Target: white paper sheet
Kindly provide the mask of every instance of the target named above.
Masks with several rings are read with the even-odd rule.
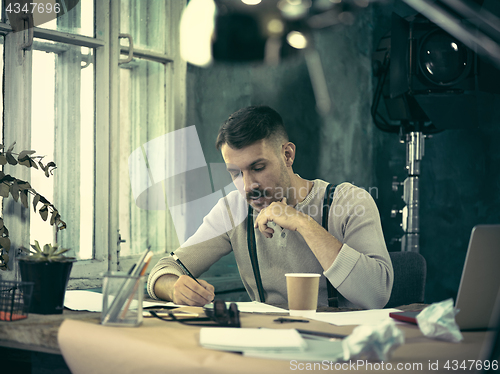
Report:
[[[81,311],[102,312],[103,299],[102,293],[84,290],[67,290],[65,295],[64,306],[69,309],[74,310]],[[165,303],[159,302],[151,302],[143,301],[143,307],[162,305],[165,305]],[[134,304],[131,305],[134,307]]]
[[[253,357],[284,360],[290,361],[291,369],[293,370],[293,361],[295,363],[304,361],[311,362],[321,362],[326,361],[331,362],[335,362],[343,357],[343,349],[341,341],[313,340],[307,340],[306,338],[307,348],[299,352],[291,352],[261,351],[244,350],[244,356]]]
[[[375,325],[388,318],[390,318],[388,313],[400,311],[399,309],[375,309],[371,310],[367,310],[348,312],[333,312],[335,313],[322,312],[316,313],[316,315],[313,319],[325,322],[339,326],[348,325]]]
[[[69,309],[74,310],[83,311],[102,312],[102,294],[100,293],[86,290],[67,290],[66,292],[64,306]],[[287,310],[259,302],[254,301],[252,302],[236,302],[236,303],[240,312],[255,313],[288,313]],[[178,307],[182,307],[185,305],[179,305],[171,302],[157,301],[153,302],[143,301],[143,307],[165,306]],[[226,302],[227,306],[229,307],[230,302]],[[211,304],[207,304],[207,306],[214,306]]]
[[[305,349],[307,345],[305,341],[295,329],[283,329],[251,328],[203,327],[200,331],[200,344],[205,348],[228,351],[243,352],[247,350],[270,351],[280,352],[284,351],[291,352],[299,352]]]
[[[255,301],[250,302],[236,302],[237,305],[240,312],[255,313],[284,313],[286,314],[290,311],[277,307],[267,304]]]

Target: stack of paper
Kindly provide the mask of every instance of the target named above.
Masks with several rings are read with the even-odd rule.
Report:
[[[223,327],[219,328],[211,327],[213,328],[202,328],[200,331],[200,343],[203,347],[207,348],[227,351],[240,352],[261,350],[268,351],[276,351],[299,352],[306,349],[307,345],[305,341],[297,331],[293,329],[277,329],[255,328],[227,328]]]
[[[390,318],[389,313],[399,311],[399,309],[374,309],[370,310],[365,310],[349,312],[339,312],[335,313],[327,312],[318,312],[313,319],[339,326],[350,325],[375,325],[379,324],[385,320]]]

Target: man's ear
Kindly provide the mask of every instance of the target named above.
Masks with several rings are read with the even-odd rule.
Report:
[[[285,160],[285,163],[287,167],[291,167],[293,164],[295,157],[296,145],[290,142],[288,142],[283,145],[283,152]]]

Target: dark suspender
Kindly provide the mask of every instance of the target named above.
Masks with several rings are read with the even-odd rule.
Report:
[[[253,214],[253,208],[249,205],[248,215],[247,222],[247,242],[249,253],[250,258],[255,279],[258,291],[260,302],[265,302],[265,296],[261,278],[260,273],[257,255],[255,235],[254,233]]]
[[[322,225],[324,229],[328,231],[328,219],[330,206],[334,195],[336,186],[329,184],[326,189],[323,204]],[[331,307],[338,307],[338,293],[337,289],[336,289],[327,278],[328,305]]]
[[[249,204],[247,223],[247,243],[251,262],[259,296],[260,302],[265,302],[265,296],[259,269],[257,254],[253,220],[253,209]],[[322,225],[328,232],[328,220],[329,210],[334,194],[336,186],[329,184],[326,189],[323,204]],[[338,292],[327,278],[328,305],[332,307],[338,307]]]

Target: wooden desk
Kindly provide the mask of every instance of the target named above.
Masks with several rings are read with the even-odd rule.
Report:
[[[3,374],[21,374],[44,373],[71,374],[63,358],[57,342],[57,336],[59,328],[64,319],[68,318],[96,323],[99,323],[100,313],[76,312],[65,309],[63,315],[46,315],[30,314],[27,319],[11,322],[0,321],[0,372]]]
[[[125,328],[107,327],[99,325],[100,313],[74,312],[65,310],[63,315],[42,316],[31,314],[27,320],[12,322],[0,322],[0,346],[59,355],[61,351],[58,345],[57,336],[60,325],[66,319],[84,323],[85,328],[75,340],[75,348],[81,352],[90,348],[90,354],[83,357],[86,365],[84,373],[99,373],[100,365],[108,363],[114,370],[106,369],[105,373],[120,372],[129,372],[130,366],[126,359],[145,365],[149,374],[154,372],[193,373],[213,372],[218,374],[227,373],[287,373],[296,371],[309,372],[314,371],[290,362],[249,358],[237,354],[207,350],[199,346],[199,328],[186,326],[173,322],[165,322],[154,319],[146,319],[140,328]],[[464,341],[457,344],[436,341],[423,337],[417,326],[407,325],[399,325],[406,338],[405,345],[397,349],[389,362],[393,371],[398,372],[397,367],[402,364],[400,372],[430,372],[455,373],[461,370],[447,370],[444,366],[448,360],[451,366],[453,360],[478,360],[485,335],[484,332],[464,332]],[[268,315],[242,314],[241,318],[243,327],[304,328],[304,324],[291,324],[281,325],[272,322],[277,317]],[[307,329],[345,334],[349,334],[356,326],[335,326],[316,321],[307,324]],[[316,371],[339,371],[324,365]],[[379,373],[383,371],[380,367],[372,366],[373,372]],[[437,364],[439,370],[430,370],[428,366]],[[370,372],[361,366],[356,371]],[[414,305],[404,309],[414,309]],[[351,370],[339,370],[343,372]]]

